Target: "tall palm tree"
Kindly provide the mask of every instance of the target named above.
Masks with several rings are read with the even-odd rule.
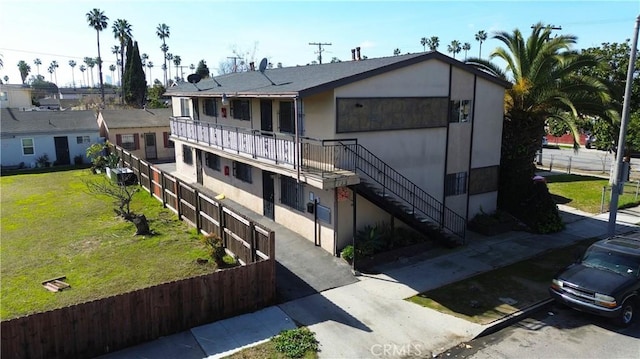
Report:
[[[58,85],[57,82],[57,68],[59,68],[59,65],[57,61],[53,60],[51,63],[51,68],[53,69],[53,73],[55,77],[55,82],[56,86]]]
[[[168,25],[167,25],[163,23],[157,26],[156,31],[156,35],[161,39],[163,44],[162,43],[161,49],[163,53],[164,61],[164,84],[166,88],[167,86],[167,75],[166,70],[167,66],[166,65],[167,59],[166,57],[168,49],[165,39],[169,38],[170,34],[170,30]]]
[[[72,82],[74,89],[76,86],[75,82],[74,69],[77,64],[76,61],[72,60],[69,60],[69,64],[72,69]]]
[[[89,26],[96,30],[98,54],[97,61],[99,72],[99,76],[101,92],[102,102],[105,102],[104,88],[103,84],[102,67],[102,61],[100,53],[100,48],[99,33],[103,30],[108,27],[108,17],[104,15],[104,12],[96,8],[95,8],[86,14],[86,18]]]
[[[132,25],[127,22],[129,21],[122,19],[117,19],[112,25],[113,35],[114,33],[114,38],[118,40],[120,44],[119,48],[120,50],[120,59],[122,64],[126,64],[124,57],[125,52],[125,45],[127,44],[128,40],[132,38]],[[124,66],[120,66],[120,71],[119,75],[121,86],[124,73]]]
[[[89,75],[90,73],[91,79],[91,87],[94,87],[93,73],[93,69],[96,63],[95,62],[93,58],[89,57],[85,57],[84,60],[84,62],[90,70],[88,75],[87,78],[87,84],[89,81]]]
[[[480,30],[475,36],[475,40],[478,41],[479,41],[479,56],[477,57],[481,58],[481,52],[482,44],[487,38],[487,34],[484,30]]]
[[[20,60],[17,65],[18,66],[22,81],[23,84],[25,84],[26,79],[28,76],[31,70],[30,66],[23,60]]]
[[[182,74],[178,74],[178,71],[180,67],[181,63],[181,57],[178,55],[174,55],[173,58],[173,62],[176,69],[176,78],[180,78],[180,80],[184,81]]]
[[[81,70],[83,84],[81,84],[81,87],[84,87],[85,81],[85,74],[84,74],[87,68],[83,65],[80,65],[79,68],[80,72]]]
[[[170,53],[166,53],[165,57],[168,62],[168,78],[171,79],[171,71],[170,67],[174,56]]]
[[[149,68],[149,83],[151,87],[153,84],[151,72],[151,70],[154,66],[153,62],[151,61],[149,61],[146,66]]]
[[[431,36],[427,41],[427,46],[429,46],[430,50],[433,51],[437,51],[437,49],[439,46],[439,37],[435,36]]]
[[[39,67],[42,63],[40,59],[38,58],[37,57],[34,61],[35,66],[36,65],[37,69],[37,73],[38,77],[40,75],[39,68]]]
[[[116,64],[119,69],[119,56],[118,56],[120,52],[120,46],[116,45],[114,45],[111,49],[112,53],[115,54],[116,58]]]
[[[117,68],[116,65],[112,64],[109,67],[110,72],[111,70],[112,78],[112,85],[115,85],[114,80],[115,77],[114,74]]]
[[[423,47],[423,51],[426,51],[426,46],[428,42],[428,39],[426,37],[422,37],[420,41],[420,42]]]
[[[50,74],[50,81],[53,82],[53,74],[55,71],[55,66],[54,68],[53,64],[50,64],[47,70]]]
[[[610,92],[601,81],[581,74],[584,69],[605,65],[596,58],[571,50],[577,39],[574,35],[560,35],[552,37],[550,28],[538,23],[533,28],[530,36],[526,40],[518,28],[509,32],[496,32],[493,37],[505,45],[494,50],[487,61],[481,58],[467,59],[468,63],[512,84],[505,91],[505,118],[503,124],[503,132],[498,201],[499,206],[515,215],[537,232],[547,232],[559,230],[563,226],[556,207],[546,188],[542,191],[530,181],[536,171],[532,161],[540,145],[540,140],[545,132],[544,128],[546,119],[556,119],[566,124],[574,135],[574,148],[578,149],[576,118],[580,116],[598,116],[613,121],[620,117],[612,108]],[[507,66],[501,67],[489,61],[493,59],[501,59]]]
[[[461,50],[461,46],[459,41],[457,40],[453,40],[450,45],[447,46],[447,50],[448,52],[453,54],[453,58],[455,59],[456,54],[460,52]]]
[[[471,48],[471,44],[467,42],[465,42],[462,47],[462,49],[465,53],[465,61],[467,58],[467,54],[468,50],[472,49]]]
[[[141,58],[142,66],[146,78],[146,63],[149,58],[148,54],[144,53],[143,53],[140,58]]]

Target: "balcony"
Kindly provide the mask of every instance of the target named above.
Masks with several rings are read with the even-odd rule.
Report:
[[[354,151],[348,151],[349,146],[356,145],[354,140],[339,141],[335,140],[317,140],[303,137],[299,138],[300,143],[296,144],[295,135],[280,134],[199,121],[194,121],[189,117],[170,117],[171,137],[197,145],[216,150],[218,154],[231,158],[241,157],[262,168],[277,168],[276,172],[285,173],[292,177],[297,177],[299,173],[301,180],[317,188],[327,189],[357,184],[361,181],[355,171],[355,159],[353,155]]]

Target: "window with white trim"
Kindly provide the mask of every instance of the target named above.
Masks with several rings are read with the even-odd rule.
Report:
[[[450,103],[451,112],[449,122],[455,123],[458,122],[470,122],[472,118],[472,100],[452,100]]]
[[[445,180],[445,196],[452,196],[456,195],[465,194],[467,190],[467,172],[458,172],[460,173],[447,174]]]
[[[34,147],[34,142],[33,138],[23,138],[21,141],[22,145],[22,149],[23,155],[34,155],[35,152]]]
[[[136,150],[136,147],[135,134],[122,134],[121,137],[121,147],[122,147],[127,150]]]
[[[90,143],[90,136],[77,136],[77,144],[83,144]]]
[[[190,117],[190,103],[189,99],[185,98],[181,98],[183,99],[180,99],[180,104],[181,116],[186,117]]]
[[[303,183],[298,183],[296,179],[288,177],[282,176],[280,177],[281,191],[281,203],[287,206],[295,209],[299,211],[305,211],[304,194],[304,187]]]

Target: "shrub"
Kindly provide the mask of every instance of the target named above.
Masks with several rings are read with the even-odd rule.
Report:
[[[214,233],[210,233],[202,237],[202,241],[207,247],[208,253],[214,262],[220,267],[225,264],[224,258],[226,253],[224,248],[223,241],[218,235]]]
[[[290,358],[302,358],[308,351],[317,352],[318,348],[318,342],[315,338],[315,334],[305,327],[282,331],[280,334],[272,339],[276,350]]]
[[[350,263],[353,261],[354,255],[354,250],[353,245],[347,245],[341,252],[341,258],[342,258]]]

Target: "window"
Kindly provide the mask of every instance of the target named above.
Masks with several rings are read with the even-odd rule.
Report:
[[[206,153],[205,158],[206,165],[210,168],[217,171],[220,171],[220,157],[217,155],[210,153]]]
[[[189,102],[190,104],[189,99],[183,98],[181,99],[180,100],[180,104],[181,116],[186,117],[190,117]]]
[[[295,209],[301,211],[305,211],[304,194],[304,185],[301,183],[299,183],[293,178],[281,176],[281,203]]]
[[[215,99],[205,99],[204,102],[204,111],[205,115],[210,116],[217,116],[217,108]]]
[[[171,140],[170,139],[170,133],[168,132],[163,132],[164,147],[167,148],[174,148],[175,146],[174,142]]]
[[[234,161],[233,164],[234,176],[240,180],[248,183],[252,183],[251,173],[253,168],[249,165],[241,162],[238,162]]]
[[[81,144],[90,143],[90,136],[77,136],[77,144]]]
[[[23,138],[21,142],[22,142],[22,147],[23,155],[34,155],[35,152],[34,147],[34,142],[32,138]]]
[[[118,145],[127,150],[134,150],[138,149],[138,138],[137,134],[123,134],[121,135],[117,135],[116,141]]]
[[[250,100],[232,100],[232,108],[233,118],[236,119],[250,121]]]
[[[447,174],[445,181],[445,196],[451,196],[458,195],[466,193],[467,181],[467,172],[458,172],[460,173]]]
[[[280,102],[279,116],[280,132],[291,133],[295,133],[295,125],[294,106],[294,102],[288,101],[290,102]]]
[[[8,93],[5,91],[1,92],[0,93],[0,100],[3,101],[7,101],[8,99]]]
[[[471,108],[471,100],[452,100],[450,104],[451,108],[451,112],[449,122],[455,123],[456,122],[470,122],[472,117]]]
[[[191,147],[187,146],[188,145],[184,145],[182,146],[183,162],[186,164],[192,165],[193,163],[193,156]]]

